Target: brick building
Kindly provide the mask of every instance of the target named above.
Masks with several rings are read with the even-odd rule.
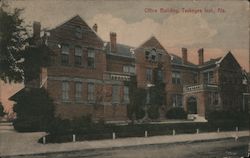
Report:
[[[84,115],[91,114],[94,119],[115,120],[127,120],[127,106],[129,103],[129,88],[125,85],[125,81],[130,81],[131,76],[136,76],[138,87],[147,89],[154,84],[155,80],[152,74],[156,73],[159,79],[165,83],[166,99],[166,105],[162,105],[161,112],[163,113],[172,107],[183,107],[189,114],[193,114],[204,117],[207,111],[217,109],[226,109],[243,110],[248,106],[243,106],[244,102],[243,94],[248,95],[247,91],[242,83],[243,76],[241,68],[239,64],[230,52],[223,57],[204,62],[204,49],[199,49],[197,54],[199,57],[199,64],[196,65],[188,61],[188,49],[182,48],[182,57],[179,57],[167,51],[154,36],[136,48],[117,43],[119,37],[113,32],[110,33],[110,42],[103,41],[97,34],[98,26],[89,27],[83,19],[79,16],[75,16],[64,23],[48,31],[41,39],[50,48],[50,63],[49,67],[41,69],[40,79],[27,83],[25,87],[45,87],[53,99],[56,105],[56,115],[63,118],[70,118],[79,117]],[[34,37],[39,39],[41,26],[40,23],[34,23]]]

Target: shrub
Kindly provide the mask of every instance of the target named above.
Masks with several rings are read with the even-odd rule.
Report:
[[[173,107],[175,108],[171,108],[171,109],[167,111],[166,116],[168,119],[187,119],[187,114],[184,110],[183,108],[177,107]]]
[[[230,111],[212,111],[206,114],[208,115],[206,116],[209,122],[230,122],[234,124],[240,124],[249,122],[250,114],[246,113],[247,112]]]
[[[157,106],[151,105],[153,106],[150,106],[147,112],[148,112],[148,115],[150,119],[155,119],[159,118],[159,114],[160,116],[159,112],[159,108]]]
[[[29,132],[29,130],[28,129],[32,130],[30,132],[34,131],[44,131],[47,127],[48,124],[53,120],[54,116],[54,106],[53,101],[50,97],[47,91],[43,88],[33,88],[35,89],[30,89],[26,91],[24,91],[17,97],[16,102],[13,109],[15,113],[16,111],[17,117],[13,127],[19,131],[24,131]],[[20,129],[23,128],[25,129]]]
[[[55,118],[48,126],[47,131],[49,133],[52,135],[61,135],[65,134],[70,133],[71,129],[71,125],[70,120],[63,120],[59,118]]]

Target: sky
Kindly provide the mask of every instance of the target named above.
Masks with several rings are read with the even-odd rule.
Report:
[[[176,1],[172,0],[156,0],[152,1],[148,0],[98,0],[35,0],[7,0],[8,4],[13,8],[24,8],[23,14],[21,15],[24,19],[26,25],[32,25],[33,21],[40,21],[43,29],[50,29],[64,22],[74,16],[79,15],[87,22],[89,26],[98,25],[98,30],[97,34],[105,41],[109,41],[109,32],[117,32],[117,42],[135,47],[137,47],[153,35],[158,39],[168,52],[181,55],[181,48],[184,47],[188,49],[188,59],[194,63],[198,62],[197,50],[204,47],[205,60],[218,57],[223,56],[230,50],[243,68],[249,71],[249,4],[247,0],[215,0],[211,1],[205,0],[180,0]]]

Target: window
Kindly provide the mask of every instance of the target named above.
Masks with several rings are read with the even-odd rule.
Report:
[[[95,94],[94,96],[94,94],[95,88],[93,83],[88,83],[88,100],[90,101],[94,101]]]
[[[158,53],[158,61],[161,62],[162,60],[162,54],[160,53]]]
[[[180,72],[172,72],[172,83],[175,84],[180,84],[181,82],[180,76]]]
[[[203,80],[205,84],[209,84],[213,83],[214,77],[213,78],[213,73],[214,72],[211,71],[203,73]]]
[[[219,99],[218,92],[212,92],[208,93],[208,104],[211,105],[218,105],[219,101]]]
[[[120,96],[119,93],[120,95],[119,90],[119,86],[115,85],[112,87],[112,102],[115,103],[119,103],[120,99]]]
[[[123,72],[126,73],[135,73],[135,67],[133,66],[124,65],[123,68]]]
[[[76,101],[78,101],[82,99],[82,83],[80,82],[76,82],[75,87],[75,95]]]
[[[128,86],[124,86],[124,101],[125,103],[129,103],[129,87]]]
[[[75,61],[74,61],[76,66],[78,66],[82,65],[82,48],[80,46],[76,46],[75,49]]]
[[[77,38],[82,38],[82,30],[80,26],[77,26],[75,30],[75,34]]]
[[[178,94],[173,94],[172,97],[173,102],[172,103],[173,107],[182,107],[182,95]]]
[[[94,49],[88,49],[88,60],[87,58],[88,62],[88,67],[90,68],[94,68],[95,66],[95,54]]]
[[[157,73],[157,80],[159,81],[163,81],[163,71],[162,70],[158,70]]]
[[[62,84],[62,100],[65,101],[69,100],[69,82],[65,81],[63,81]]]
[[[61,52],[61,63],[64,65],[68,65],[69,63],[69,45],[62,45]]]
[[[197,77],[198,77],[197,73],[193,73],[193,82],[194,84],[198,83],[198,81]]]
[[[146,69],[146,77],[147,81],[152,81],[152,69]]]

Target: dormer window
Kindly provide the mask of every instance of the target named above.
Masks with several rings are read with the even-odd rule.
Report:
[[[79,26],[78,25],[75,29],[75,34],[77,38],[81,39],[82,37],[82,28]]]

